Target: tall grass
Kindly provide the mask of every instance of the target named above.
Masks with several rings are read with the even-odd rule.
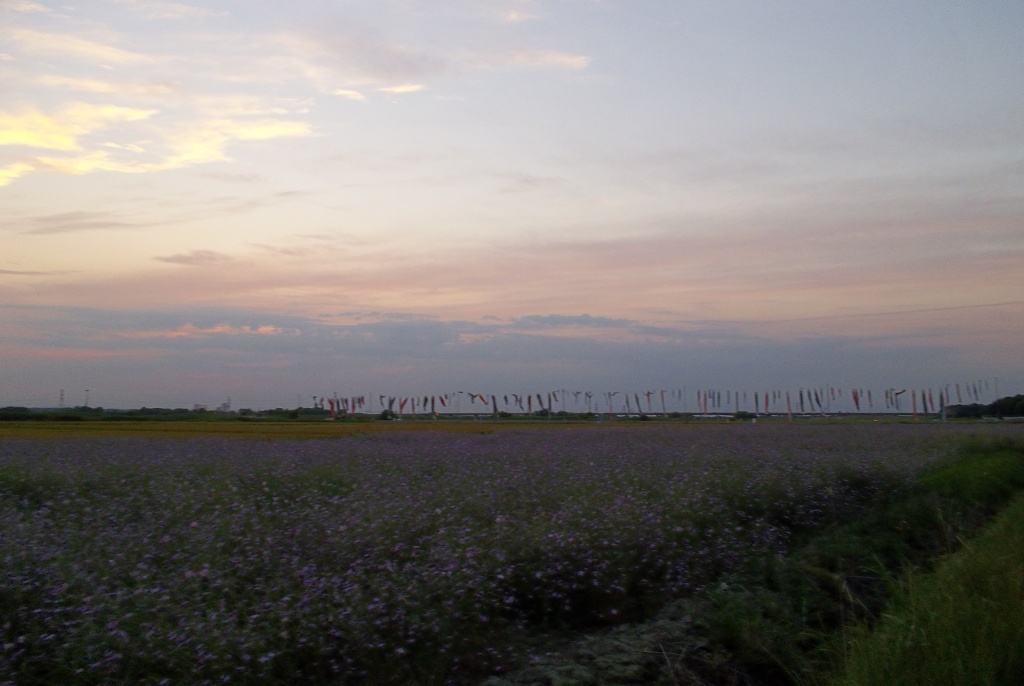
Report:
[[[845,673],[835,681],[836,686],[996,686],[1024,684],[1024,496],[1019,496],[982,535],[942,562],[932,575],[908,574],[905,593],[901,593],[872,633],[863,628],[852,635]]]
[[[1024,488],[1024,446],[1011,441],[971,439],[956,445],[956,450],[937,462],[919,478],[907,481],[902,487],[879,492],[875,503],[857,517],[830,516],[830,525],[806,532],[786,556],[765,558],[761,565],[748,565],[710,591],[709,637],[734,667],[733,676],[741,681],[750,677],[762,683],[829,684],[851,643],[865,643],[873,627],[896,623],[909,632],[920,631],[919,644],[928,646],[934,627],[924,631],[916,615],[902,616],[909,601],[900,600],[925,580],[937,561],[957,550]],[[1007,618],[1024,627],[1024,613],[1020,613],[1021,570],[1007,579],[1007,593],[1015,589],[1015,603]],[[952,683],[942,678],[902,682],[883,671],[884,677],[863,684]],[[890,664],[897,671],[903,663],[916,664],[920,656],[912,650]],[[943,620],[960,621],[943,606],[933,611],[935,627]],[[984,645],[986,625],[969,617],[962,624],[979,629],[978,645]],[[874,674],[870,656],[857,657],[862,674]],[[984,613],[993,599],[967,606],[971,613]],[[963,553],[962,571],[968,569],[975,558],[973,548]],[[975,582],[997,572],[984,568],[980,557]],[[939,607],[930,597],[920,602],[917,609]],[[877,645],[896,650],[884,635]],[[967,645],[962,637],[950,636],[950,642]],[[987,659],[981,651],[972,658],[982,663]],[[1011,557],[1005,564],[1019,564],[1020,557]],[[1007,648],[1008,641],[989,636]],[[839,682],[859,686],[860,681]],[[1015,545],[1007,539],[1005,548]]]
[[[963,548],[941,561],[933,572],[907,569],[885,613],[872,630],[863,624],[849,633],[846,640],[845,670],[835,681],[837,686],[902,686],[939,684],[980,686],[1024,683],[1024,495],[1016,495],[1024,486],[1024,448],[1011,442],[969,443],[960,460],[921,478],[922,484],[947,501],[947,511],[969,524],[1003,507],[997,519],[976,538],[964,544]]]

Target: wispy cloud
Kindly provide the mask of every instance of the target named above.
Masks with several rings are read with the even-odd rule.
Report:
[[[135,330],[121,331],[113,334],[120,338],[141,340],[152,339],[184,339],[207,338],[214,336],[263,336],[296,335],[297,331],[291,330],[268,324],[239,326],[226,323],[220,323],[210,326],[199,326],[189,323],[170,330]]]
[[[225,254],[207,250],[196,250],[189,253],[155,257],[156,260],[168,263],[185,265],[190,266],[205,266],[221,264],[233,261],[233,258]]]
[[[67,274],[70,272],[62,271],[48,271],[14,270],[0,269],[0,275],[15,276],[50,276]]]
[[[176,272],[130,274],[37,291],[38,302],[88,301],[224,303],[259,302],[272,309],[301,307],[307,313],[327,311],[341,297],[353,310],[402,311],[404,302],[414,301],[423,315],[475,319],[489,303],[502,303],[491,313],[511,320],[537,312],[594,311],[596,293],[600,294],[600,312],[585,318],[522,319],[516,326],[551,330],[559,327],[620,328],[631,322],[643,325],[710,320],[758,323],[766,318],[789,319],[868,312],[866,303],[886,302],[896,309],[918,309],[944,305],[1007,301],[1024,288],[1024,248],[1013,248],[1011,234],[969,223],[954,233],[935,225],[913,231],[888,227],[876,238],[863,238],[841,230],[824,233],[810,220],[806,227],[786,227],[783,220],[760,233],[710,232],[702,234],[661,229],[626,237],[570,236],[548,241],[507,241],[499,247],[467,245],[424,260],[416,247],[363,245],[292,241],[281,247],[262,243],[245,255],[200,274]],[[104,225],[117,217],[53,217],[39,232]],[[182,263],[202,263],[204,255],[176,254]],[[950,292],[950,283],[973,284],[959,295]],[[988,251],[976,249],[991,241],[1001,249]],[[943,232],[947,239],[937,243],[932,237]],[[874,249],[879,239],[888,250]]]
[[[425,84],[400,84],[400,85],[381,87],[377,89],[377,91],[394,94],[402,94],[419,92],[425,89]]]
[[[34,167],[28,163],[18,162],[0,168],[0,187],[6,186],[16,179],[32,171]]]
[[[0,146],[23,146],[62,151],[72,151],[81,150],[80,137],[103,129],[115,123],[144,120],[156,114],[156,110],[149,110],[113,105],[98,105],[82,102],[67,104],[52,115],[34,109],[14,114],[0,112]]]
[[[258,117],[288,115],[303,115],[309,113],[311,98],[301,98],[269,97],[261,94],[241,93],[191,96],[180,99],[179,105],[193,107],[199,113],[220,118]]]
[[[27,51],[48,54],[59,54],[101,64],[138,64],[156,61],[153,57],[70,34],[47,32],[17,27],[6,31],[6,36]]]
[[[52,11],[49,8],[36,2],[28,0],[0,0],[0,10],[7,10],[26,13],[47,13]]]
[[[266,41],[278,49],[276,53],[255,56],[261,74],[292,78],[297,76],[309,80],[322,92],[332,93],[337,90],[350,91],[365,86],[377,87],[388,84],[408,82],[419,82],[447,71],[449,67],[447,59],[437,53],[389,39],[377,29],[351,22],[329,22],[323,26],[305,31],[282,32],[266,36]]]
[[[435,45],[428,47],[393,39],[380,30],[354,22],[335,22],[313,30],[284,32],[267,36],[267,41],[281,50],[276,54],[254,56],[255,62],[263,66],[254,71],[252,62],[247,65],[248,77],[301,78],[311,81],[319,91],[361,100],[367,87],[390,92],[412,92],[412,86],[422,89],[440,76],[482,69],[528,68],[575,70],[585,69],[590,63],[589,56],[545,48],[511,49],[500,51],[483,51],[456,40],[449,48],[441,49]]]
[[[638,326],[638,322],[634,320],[594,316],[588,314],[574,315],[566,315],[554,314],[552,315],[531,315],[517,318],[508,325],[510,328],[523,329],[563,328],[570,327],[603,328],[617,328]]]
[[[221,119],[197,122],[169,137],[169,144],[172,151],[163,162],[153,165],[145,165],[144,168],[156,170],[178,168],[184,166],[209,162],[227,160],[227,147],[234,141],[257,140],[266,140],[275,138],[308,136],[312,134],[310,125],[303,121],[266,119],[258,120],[241,120]]]
[[[459,50],[452,58],[452,64],[463,72],[526,69],[577,71],[587,69],[592,61],[589,55],[569,52],[548,48],[520,48],[488,49],[474,48]]]
[[[177,81],[137,81],[129,79],[104,79],[45,74],[36,78],[37,83],[65,90],[113,96],[156,105],[161,108],[178,112],[191,110],[198,115],[222,118],[291,115],[301,115],[309,112],[310,99],[275,97],[253,93],[203,93],[195,92]]]
[[[119,4],[126,6],[145,18],[152,19],[198,19],[213,16],[222,16],[227,15],[227,11],[219,11],[189,4],[159,0],[114,0]]]
[[[498,12],[501,21],[512,24],[520,23],[537,19],[539,15],[532,12],[520,9],[506,9]]]
[[[235,184],[240,184],[249,185],[261,180],[261,175],[253,173],[214,171],[201,172],[202,176],[219,181],[223,181]]]
[[[357,90],[340,88],[334,90],[333,94],[352,100],[359,101],[365,101],[366,99],[365,95]]]
[[[20,233],[28,235],[46,235],[90,231],[113,230],[131,230],[144,228],[150,224],[120,220],[116,214],[106,211],[74,211],[47,215],[34,218],[30,222],[30,228]]]
[[[180,85],[166,82],[135,82],[124,78],[117,81],[49,74],[38,76],[36,82],[48,86],[82,92],[102,94],[115,94],[132,96],[156,97],[161,98],[172,95],[180,95]]]
[[[85,174],[98,171],[141,173],[163,171],[228,159],[228,148],[235,142],[313,135],[310,125],[304,121],[263,118],[210,119],[179,122],[167,128],[158,127],[136,132],[140,136],[154,137],[145,147],[130,141],[98,141],[91,150],[85,147],[82,136],[101,131],[114,122],[137,122],[152,117],[157,111],[106,105],[100,106],[78,103],[65,107],[54,116],[36,111],[13,115],[0,115],[0,145],[34,147],[69,153],[63,156],[45,155],[23,158],[18,162],[0,170],[0,186],[32,171],[47,171],[65,174]],[[133,130],[119,130],[120,135],[131,135]]]
[[[480,65],[487,68],[550,68],[572,70],[579,70],[587,68],[591,60],[589,56],[547,49],[535,49],[531,50],[521,50],[480,57]]]

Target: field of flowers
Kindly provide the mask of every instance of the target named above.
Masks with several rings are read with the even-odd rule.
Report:
[[[913,476],[951,453],[953,429],[906,425],[745,425],[724,426],[603,426],[480,433],[388,433],[323,440],[250,440],[218,438],[77,438],[0,441],[0,683],[462,683],[511,668],[521,659],[516,638],[540,629],[610,625],[645,617],[668,599],[686,595],[756,557],[784,553],[795,534],[855,514],[873,495],[904,487]]]

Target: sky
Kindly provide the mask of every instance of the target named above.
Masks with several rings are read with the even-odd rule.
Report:
[[[311,404],[313,396],[544,392],[556,389],[630,393],[664,389],[765,391],[829,386],[844,389],[936,388],[979,382],[987,397],[1024,392],[1024,3],[1017,0],[854,3],[704,0],[182,0],[0,1],[0,405],[80,405],[113,407],[219,405],[259,409]]]

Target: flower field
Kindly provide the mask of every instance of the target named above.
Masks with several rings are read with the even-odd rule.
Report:
[[[213,437],[10,439],[0,441],[0,683],[463,683],[509,669],[523,659],[518,638],[541,629],[606,626],[646,617],[669,599],[687,595],[755,558],[783,553],[799,533],[854,515],[875,495],[895,490],[951,453],[953,429],[907,425],[743,425],[725,426],[604,426],[477,433],[401,432],[309,440],[256,440]]]

